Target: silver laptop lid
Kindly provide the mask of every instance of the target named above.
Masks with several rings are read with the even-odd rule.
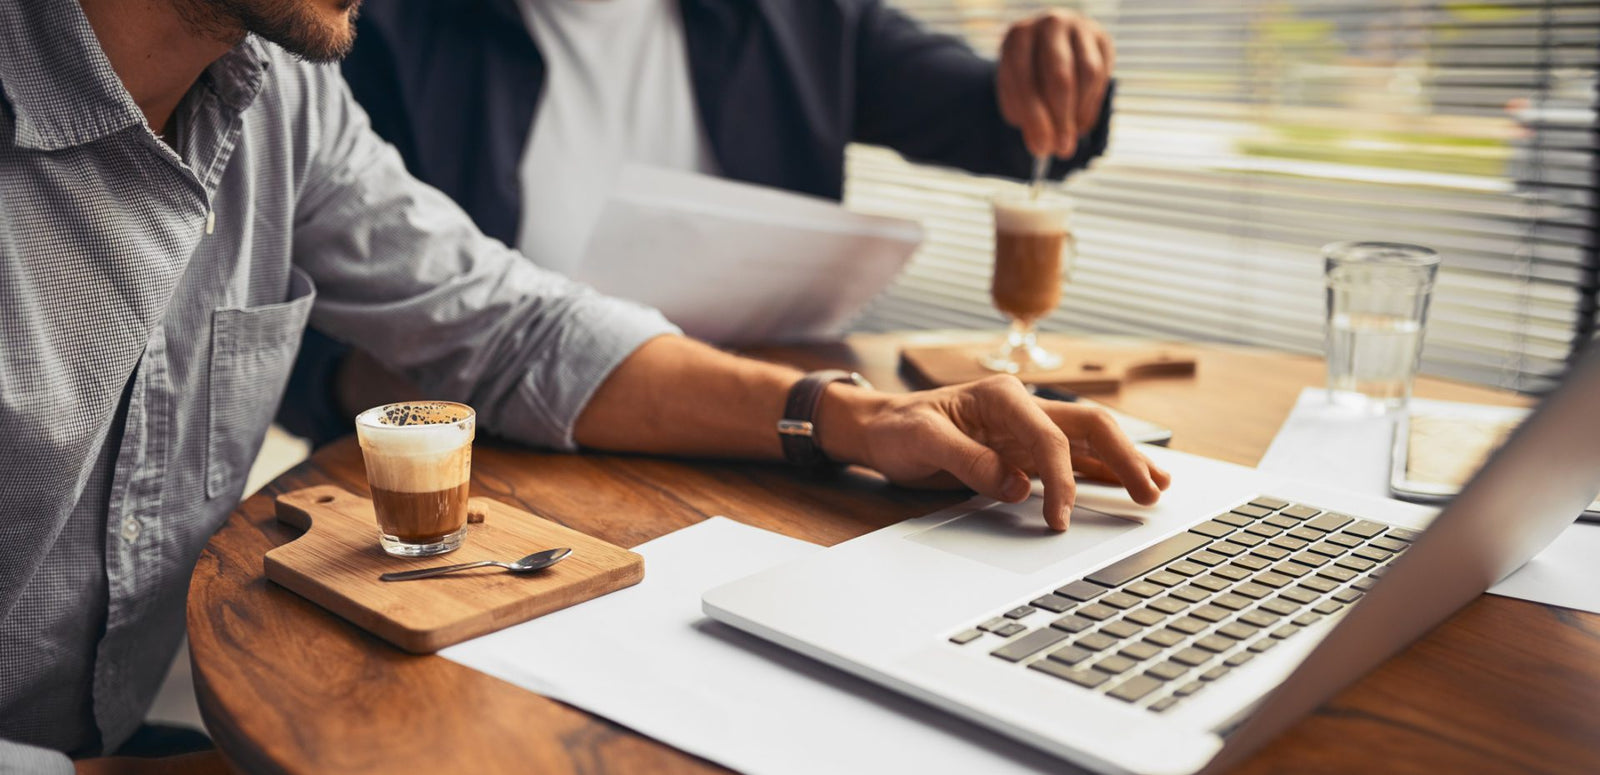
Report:
[[[1319,705],[1323,701],[1417,639],[1537,554],[1569,526],[1600,491],[1600,346],[1591,346],[1556,392],[1549,396],[1359,603],[1353,607],[1291,675],[1259,703],[1248,719],[1229,735],[1225,746],[1205,772],[1226,771]]]

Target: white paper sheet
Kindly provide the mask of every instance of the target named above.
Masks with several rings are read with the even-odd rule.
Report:
[[[441,656],[594,713],[688,752],[751,775],[865,772],[950,772],[996,774],[1064,771],[1059,761],[960,720],[706,618],[700,609],[702,591],[817,550],[816,546],[722,518],[714,518],[636,547],[647,563],[642,584],[440,651]]]
[[[630,165],[622,170],[579,264],[557,268],[605,293],[642,302],[660,310],[689,335],[715,343],[785,342],[836,338],[865,305],[894,279],[921,241],[923,229],[915,222],[851,212],[831,201],[693,173]]]
[[[1290,478],[1325,484],[1369,495],[1387,497],[1394,421],[1389,417],[1368,415],[1330,403],[1323,389],[1306,388],[1257,467],[1261,470]],[[1490,589],[1491,593],[1600,613],[1600,525],[1575,523],[1534,559]],[[1451,403],[1414,399],[1418,407],[1448,409]]]

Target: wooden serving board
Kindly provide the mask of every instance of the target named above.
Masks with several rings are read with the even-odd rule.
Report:
[[[265,553],[266,577],[406,651],[424,654],[635,584],[644,577],[642,556],[518,509],[484,498],[470,499],[474,518],[462,547],[450,553],[424,558],[394,558],[380,549],[373,502],[336,486],[326,485],[291,492],[277,498],[277,520],[305,531],[305,535]],[[382,582],[379,573],[485,560],[511,561],[533,552],[554,547],[571,547],[572,555],[545,570],[522,576],[491,567],[415,581]]]
[[[1180,347],[1148,345],[1123,345],[1097,344],[1082,338],[1063,335],[1041,334],[1038,339],[1043,347],[1063,357],[1062,367],[1052,370],[1019,373],[1018,377],[1028,383],[1054,386],[1080,393],[1113,392],[1119,390],[1123,383],[1134,379],[1159,376],[1188,376],[1196,372],[1197,360],[1193,353]],[[998,348],[1001,338],[994,339],[905,347],[901,353],[903,362],[927,383],[938,386],[968,383],[996,374],[980,364],[980,359]]]

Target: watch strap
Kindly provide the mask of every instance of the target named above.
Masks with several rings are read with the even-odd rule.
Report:
[[[822,397],[828,386],[837,382],[856,383],[860,378],[853,373],[841,370],[823,370],[809,373],[799,380],[789,391],[783,415],[777,426],[783,453],[787,461],[798,466],[812,468],[831,463],[815,440],[815,416]]]

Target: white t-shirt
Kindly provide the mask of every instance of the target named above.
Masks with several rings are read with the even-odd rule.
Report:
[[[698,114],[691,82],[679,0],[517,0],[547,69],[542,97],[519,168],[522,207],[517,248],[541,266],[568,274],[577,266],[615,178],[627,161],[715,175],[716,165]]]

